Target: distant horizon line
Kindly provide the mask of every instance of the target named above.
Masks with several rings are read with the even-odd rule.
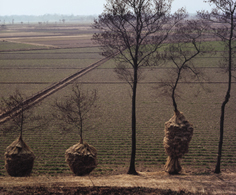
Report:
[[[0,15],[0,17],[7,16],[42,16],[51,15],[66,16],[96,16],[100,14],[93,14],[81,15],[77,14],[79,15],[71,14],[46,14],[38,15],[30,14],[32,15],[26,14],[13,14],[9,15]]]
[[[5,17],[14,16],[33,16],[37,17],[49,15],[53,15],[64,16],[97,16],[101,14],[86,14],[88,15],[80,14],[82,15],[76,14],[78,15],[72,14],[63,14],[55,13],[53,14],[43,14],[39,15],[29,14],[31,15],[27,14],[16,14],[4,15],[0,15],[0,17],[4,17],[5,15]],[[198,13],[187,13],[190,15],[195,15]]]

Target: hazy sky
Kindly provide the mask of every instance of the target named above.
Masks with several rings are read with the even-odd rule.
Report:
[[[103,6],[107,0],[0,0],[0,15],[34,15],[55,14],[59,14],[72,15],[70,14],[79,15],[96,15],[100,14],[103,10]],[[174,0],[172,7],[172,11],[176,11],[179,7],[185,7],[189,13],[196,13],[196,11],[204,9],[206,10],[210,10],[210,6],[202,0]]]

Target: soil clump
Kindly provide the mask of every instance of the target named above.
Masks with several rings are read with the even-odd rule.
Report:
[[[90,145],[85,142],[86,143],[79,143],[72,146],[68,149],[66,151],[65,155],[66,161],[68,164],[71,170],[75,175],[80,176],[86,175],[90,173],[97,165],[98,164],[97,159],[97,151],[94,147]]]
[[[7,171],[7,172],[10,176],[19,177],[29,176],[32,170],[34,162],[35,156],[33,152],[29,147],[23,140],[21,136],[20,136],[6,148],[6,151],[4,155],[5,157],[5,167]]]
[[[171,119],[165,123],[165,136],[163,142],[165,150],[165,151],[168,155],[167,161],[165,165],[165,171],[171,174],[175,174],[179,173],[182,169],[181,165],[180,164],[180,160],[183,156],[184,154],[188,152],[189,144],[192,138],[193,134],[193,126],[186,119],[182,112],[177,111]]]

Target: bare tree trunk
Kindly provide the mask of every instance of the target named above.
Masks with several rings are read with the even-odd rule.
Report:
[[[172,90],[172,99],[173,103],[174,111],[176,114],[179,113],[177,106],[177,104],[175,98],[175,91],[177,87],[179,81],[182,68],[181,67],[178,71],[178,75],[176,79],[175,84]]]
[[[23,106],[22,104],[21,114],[21,118],[20,131],[20,137],[22,140],[23,130],[24,116],[23,111]]]
[[[229,93],[229,89],[227,93],[227,94],[223,103],[222,102],[221,110],[220,125],[220,138],[218,148],[217,162],[215,170],[215,173],[219,173],[221,172],[220,169],[221,159],[222,151],[223,141],[224,125],[225,107],[227,103],[229,100],[230,95]]]
[[[83,120],[80,115],[80,121],[81,119],[80,126],[80,144],[83,144],[83,137],[82,133],[84,132],[82,132],[83,124]]]
[[[80,144],[83,144],[83,139],[81,135],[80,138]]]
[[[135,169],[135,163],[136,147],[136,98],[137,82],[137,69],[135,66],[134,71],[134,79],[133,86],[132,105],[132,149],[131,156],[130,165],[128,173],[129,174],[137,175],[138,174]]]
[[[232,73],[232,42],[234,26],[234,16],[232,11],[231,13],[231,23],[230,36],[228,45],[229,53],[228,75],[228,87],[224,102],[222,103],[221,110],[220,127],[220,137],[218,149],[217,164],[216,163],[215,173],[219,173],[221,172],[220,169],[221,158],[223,142],[224,123],[225,113],[225,107],[229,100],[230,96],[231,87]]]
[[[226,95],[221,107],[220,127],[220,137],[218,149],[217,164],[216,163],[215,173],[217,173],[217,174],[221,172],[220,170],[221,158],[222,153],[223,139],[224,127],[225,111],[225,107],[229,100],[230,96],[231,87],[232,73],[232,46],[233,28],[233,22],[231,21],[231,28],[231,33],[228,46],[229,48],[229,56],[228,73],[228,87]],[[231,19],[232,21],[233,20],[233,16],[231,16]]]

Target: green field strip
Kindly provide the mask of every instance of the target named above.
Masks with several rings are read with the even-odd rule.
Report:
[[[53,70],[41,69],[32,72],[32,70],[26,69],[22,69],[16,70],[11,69],[7,70],[5,69],[0,71],[0,82],[11,82],[15,83],[18,82],[22,84],[29,82],[33,83],[34,82],[38,83],[36,82],[50,82],[48,83],[56,82],[67,76],[68,76],[75,72],[75,71],[69,69],[67,70]]]
[[[16,50],[32,49],[45,49],[48,47],[41,46],[37,46],[29,44],[18,43],[8,42],[1,42],[0,47],[0,51],[3,52],[1,51]]]
[[[61,53],[46,53],[48,52],[42,53],[24,53],[26,52],[18,53],[13,52],[11,53],[0,53],[0,59],[3,60],[9,59],[12,60],[32,59],[37,60],[46,59],[44,60],[51,59],[78,59],[76,60],[85,59],[102,59],[102,57],[97,53],[98,54],[94,53],[93,52],[92,57],[90,53],[67,53],[69,54]]]
[[[36,71],[39,69],[46,69],[48,70],[53,69],[57,70],[58,69],[64,69],[62,70],[71,69],[77,69],[84,68],[89,65],[99,60],[100,59],[31,59],[11,60],[5,60],[1,59],[0,62],[0,70],[9,69],[17,69],[15,70],[22,69],[31,69],[32,71]]]
[[[34,170],[44,170],[45,171],[52,170],[56,171],[54,170],[67,171],[69,170],[69,167],[65,168],[61,168],[58,164],[57,166],[52,166],[44,167],[46,166],[39,167],[35,167]]]
[[[65,54],[67,53],[71,54],[82,53],[88,53],[92,54],[96,53],[100,53],[101,51],[99,47],[84,47],[82,48],[62,48],[58,49],[42,50],[36,50],[28,51],[24,51],[24,53],[51,53],[56,54],[61,53]],[[21,51],[20,53],[22,53]]]

